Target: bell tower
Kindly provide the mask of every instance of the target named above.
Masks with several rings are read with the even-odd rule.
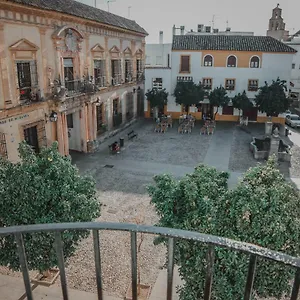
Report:
[[[276,39],[281,40],[285,40],[288,38],[289,34],[289,32],[285,30],[286,23],[285,25],[282,15],[282,10],[279,6],[281,5],[279,4],[276,5],[278,6],[274,8],[272,12],[272,16],[269,21],[269,27],[267,32],[267,36],[270,36]]]

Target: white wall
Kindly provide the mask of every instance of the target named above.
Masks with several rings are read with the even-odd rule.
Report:
[[[169,102],[171,98],[171,91],[170,93],[171,87],[171,69],[162,69],[164,68],[157,69],[155,68],[151,69],[147,69],[146,67],[145,72],[145,93],[149,90],[153,89],[152,88],[152,82],[153,78],[162,78],[163,84],[163,86],[169,94],[168,101],[168,107],[169,111],[170,109],[169,103],[170,104],[172,108],[172,102]],[[148,105],[147,101],[145,98],[144,110],[147,111]],[[175,109],[171,111],[175,111]]]
[[[257,69],[253,68],[237,68],[215,67],[201,67],[202,56],[202,52],[187,52],[189,51],[181,52],[177,51],[172,53],[172,69],[170,89],[168,91],[171,95],[173,92],[177,82],[177,76],[192,76],[195,83],[197,83],[207,77],[213,79],[213,88],[223,85],[224,87],[226,78],[236,78],[236,87],[234,91],[228,92],[229,97],[233,97],[240,92],[246,91],[249,98],[254,98],[256,93],[257,92],[248,92],[248,79],[259,79],[259,86],[263,86],[265,81],[270,83],[278,77],[283,80],[290,81],[291,73],[290,71],[294,54],[278,54],[266,53],[262,55],[262,67]],[[182,54],[191,56],[191,74],[179,74],[180,62],[180,57]],[[172,95],[170,98],[169,105],[171,102],[175,103],[175,99]]]
[[[288,45],[298,51],[293,57],[293,62],[291,62],[295,64],[295,69],[291,69],[291,81],[294,85],[294,87],[290,87],[291,91],[294,92],[299,93],[299,100],[300,98],[300,37],[295,37],[291,43],[287,43]]]
[[[164,67],[168,67],[168,53],[170,56],[170,62],[169,67],[171,67],[171,52],[172,44],[146,44],[146,67],[148,66],[157,67],[159,66]]]

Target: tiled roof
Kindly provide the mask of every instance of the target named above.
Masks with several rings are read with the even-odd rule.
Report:
[[[249,51],[272,52],[279,52],[294,53],[298,51],[277,40],[271,37],[265,36],[243,36],[209,35],[175,35],[173,38],[172,50],[218,50],[241,51]]]
[[[129,30],[147,35],[149,34],[145,30],[134,21],[125,18],[87,5],[73,0],[5,0],[7,1],[34,7],[46,10],[58,12],[71,15],[98,22]]]

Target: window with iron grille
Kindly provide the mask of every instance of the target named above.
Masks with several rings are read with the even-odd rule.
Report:
[[[141,78],[143,71],[142,61],[141,59],[137,59],[136,62],[136,70],[138,79]]]
[[[237,61],[236,57],[232,55],[233,56],[229,56],[227,59],[227,67],[236,67],[237,65]]]
[[[121,60],[111,60],[111,67],[112,81],[112,85],[116,85],[121,84]]]
[[[97,128],[97,132],[98,132],[102,131],[103,127],[102,124],[103,126],[103,103],[102,103],[98,106],[96,106],[96,116]]]
[[[125,82],[131,82],[132,80],[132,60],[126,59],[125,62]]]
[[[193,77],[191,76],[178,76],[177,78],[177,82],[193,82]]]
[[[258,80],[249,80],[248,83],[248,91],[257,91],[258,89]]]
[[[227,90],[235,90],[235,79],[226,79],[225,84],[226,91]]]
[[[16,61],[16,67],[17,71],[18,83],[20,95],[20,100],[26,100],[31,99],[31,95],[32,89],[37,87],[38,86],[37,65],[35,60],[31,60],[29,61]]]
[[[157,88],[155,89],[161,90],[163,87],[163,79],[161,78],[153,78],[152,81],[152,88]]]
[[[95,84],[99,87],[105,87],[106,85],[106,69],[105,60],[94,60],[94,74]]]
[[[7,149],[6,140],[5,133],[1,133],[0,131],[0,157],[7,158]]]
[[[65,58],[63,59],[64,65],[64,73],[65,87],[70,91],[74,91],[75,87],[74,80],[74,74],[73,59],[71,58]]]
[[[207,90],[211,90],[212,88],[212,78],[203,78],[203,83],[202,81],[203,88]]]
[[[212,67],[213,65],[213,57],[210,55],[206,55],[204,58],[204,66],[207,67]]]
[[[251,58],[250,63],[250,68],[259,68],[260,66],[260,58],[256,56],[255,56]]]
[[[190,71],[190,56],[182,55],[181,58],[180,68],[180,72],[184,72],[189,73]]]
[[[32,126],[34,127],[31,127],[24,129],[24,138],[28,145],[30,145],[37,154],[39,151],[38,134],[37,126]]]

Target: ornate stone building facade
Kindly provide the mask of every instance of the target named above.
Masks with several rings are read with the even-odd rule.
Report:
[[[72,0],[45,1],[31,0],[0,0],[0,154],[13,161],[18,161],[17,145],[24,139],[38,152],[42,146],[50,145],[54,141],[58,141],[60,153],[67,156],[70,150],[85,152],[92,151],[98,140],[132,120],[143,113],[144,67],[146,31],[133,21],[102,11]]]

